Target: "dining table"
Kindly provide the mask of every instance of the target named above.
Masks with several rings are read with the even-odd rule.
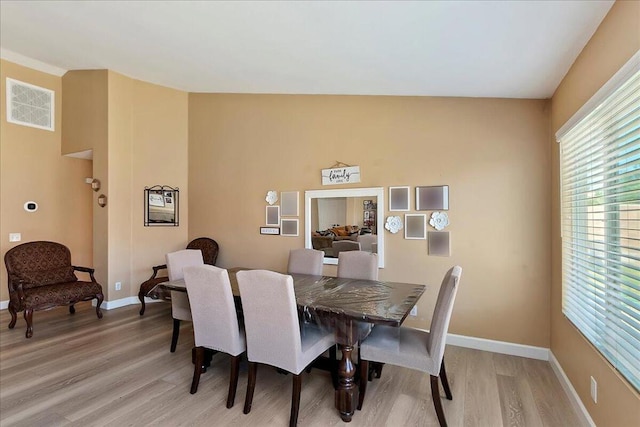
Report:
[[[294,284],[295,295],[298,308],[306,322],[313,322],[322,328],[334,331],[335,338],[342,355],[338,363],[338,380],[335,392],[335,404],[344,422],[350,422],[354,414],[358,399],[355,378],[356,370],[352,355],[359,342],[369,334],[373,325],[380,324],[399,328],[426,289],[425,285],[372,280],[367,280],[297,274],[291,274]],[[185,280],[177,280],[160,283],[157,288],[186,292]],[[237,267],[228,269],[233,295],[239,300],[240,294],[235,273],[247,268]]]

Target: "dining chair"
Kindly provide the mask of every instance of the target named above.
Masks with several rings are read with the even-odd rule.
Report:
[[[205,265],[201,251],[197,249],[186,249],[166,254],[166,262],[169,280],[172,281],[183,279],[184,277],[183,269],[190,266]],[[170,351],[175,353],[180,330],[180,324],[181,320],[188,321],[192,320],[189,300],[185,292],[175,291],[171,291],[172,316],[173,320],[173,331]]]
[[[230,370],[229,388],[226,407],[231,408],[234,403],[238,380],[240,358],[246,349],[244,331],[239,324],[229,277],[227,270],[208,265],[184,267],[184,278],[192,315],[195,344],[195,361],[193,378],[190,393],[194,395],[197,391],[206,353],[223,352],[232,356]]]
[[[417,329],[402,327],[398,328],[394,327],[378,325],[365,340],[361,342],[360,347],[362,364],[360,377],[358,409],[362,408],[368,382],[365,376],[368,371],[368,365],[370,361],[386,363],[420,371],[430,374],[430,378],[432,398],[440,426],[445,427],[447,425],[441,401],[438,381],[440,377],[447,400],[452,400],[452,396],[448,382],[444,362],[444,354],[447,332],[463,268],[454,265],[446,274],[441,284],[432,318],[429,332]]]
[[[350,251],[348,252],[341,252],[339,255],[337,272],[337,276],[341,278],[345,278],[367,280],[378,280],[378,256],[374,253],[362,251]]]
[[[349,240],[340,240],[332,242],[333,257],[339,257],[340,252],[353,251],[361,251],[361,246],[360,242]]]
[[[158,284],[169,280],[167,276],[159,272],[167,269],[167,264],[152,267],[153,272],[149,279],[148,279],[140,285],[138,296],[141,306],[139,314],[143,315],[146,309],[145,296],[151,296],[157,299],[166,300],[170,300],[170,292],[155,288]],[[214,240],[207,237],[199,237],[191,241],[187,244],[186,249],[198,249],[202,251],[204,264],[215,265],[219,252],[219,244]],[[153,296],[149,293],[154,289]]]
[[[244,413],[248,414],[251,410],[257,372],[257,363],[270,365],[293,374],[292,385],[292,400],[289,426],[296,426],[299,411],[301,384],[301,372],[306,368],[320,355],[335,343],[333,332],[323,331],[313,325],[299,322],[292,276],[264,270],[247,270],[236,273],[243,307],[247,347],[247,357],[249,361],[248,383],[244,408]]]
[[[323,267],[324,251],[303,248],[291,250],[289,255],[287,272],[290,274],[303,274],[320,276],[322,275]]]

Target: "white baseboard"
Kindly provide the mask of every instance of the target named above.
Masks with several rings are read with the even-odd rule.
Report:
[[[549,362],[553,370],[561,384],[566,394],[570,401],[572,406],[583,426],[596,427],[596,425],[581,400],[575,389],[571,383],[557,360],[551,351],[549,351]]]
[[[9,300],[5,300],[7,301],[0,301],[0,310],[3,310],[8,308],[8,306]]]
[[[548,361],[550,350],[546,348],[485,339],[452,334],[447,334],[447,344],[486,351],[529,358],[534,359]]]

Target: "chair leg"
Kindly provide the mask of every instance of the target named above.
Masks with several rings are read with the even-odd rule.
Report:
[[[452,400],[452,394],[449,385],[446,373],[445,365],[443,360],[441,364],[440,372],[439,376],[441,380],[446,397],[448,400]]]
[[[194,369],[194,373],[191,387],[190,394],[195,394],[197,391],[202,370],[205,354],[205,347],[194,347],[195,352]]]
[[[97,300],[96,307],[96,314],[99,319],[102,319],[103,315],[103,314],[100,307],[104,299],[104,295],[102,293],[98,293],[96,296],[96,302]]]
[[[439,423],[441,427],[447,427],[446,421],[441,402],[439,391],[439,381],[437,376],[430,375],[432,397],[435,409]]]
[[[72,304],[70,305],[69,306],[69,313],[71,314],[75,314],[75,308],[73,304]]]
[[[240,361],[241,355],[237,355],[232,357],[231,361],[230,374],[230,379],[228,395],[227,403],[226,407],[229,408],[233,407],[235,399],[236,392],[238,380],[239,372]]]
[[[170,352],[174,353],[176,349],[180,330],[180,320],[176,319],[173,319],[173,328],[172,339],[171,343]]]
[[[299,409],[301,389],[301,380],[302,378],[300,374],[296,375],[293,375],[292,398],[291,408],[290,421],[289,426],[293,427],[297,426],[297,422]]]
[[[369,362],[366,360],[361,360],[360,373],[359,395],[357,409],[361,411],[367,387],[369,373]]]
[[[26,338],[31,338],[33,334],[33,309],[31,308],[25,308],[24,313],[24,318],[27,324],[27,329],[25,334]]]
[[[248,383],[246,392],[245,403],[243,411],[244,414],[248,414],[251,410],[252,405],[252,401],[255,387],[257,372],[257,362],[249,362],[248,377]]]
[[[138,295],[138,297],[141,303],[141,308],[139,312],[140,315],[142,316],[144,313],[146,308],[146,304],[144,298],[144,293],[141,289]]]
[[[17,311],[10,301],[8,306],[8,310],[11,316],[11,318],[10,322],[8,326],[9,329],[13,329],[15,326],[17,319]]]

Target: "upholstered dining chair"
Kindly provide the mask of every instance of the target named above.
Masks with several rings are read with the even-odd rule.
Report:
[[[293,374],[292,400],[289,426],[296,426],[300,402],[301,380],[301,372],[326,350],[335,344],[333,332],[325,332],[312,325],[299,322],[292,276],[264,270],[238,271],[236,275],[240,291],[244,314],[247,348],[247,357],[249,361],[248,383],[244,408],[244,413],[248,414],[251,410],[258,363],[268,364],[289,372]]]
[[[223,352],[232,356],[231,363],[229,388],[226,407],[233,407],[237,387],[240,359],[246,348],[244,332],[238,321],[231,285],[227,270],[207,265],[184,267],[184,278],[191,310],[195,342],[195,352],[194,373],[190,393],[196,394],[206,357],[210,357],[212,352]]]
[[[322,275],[323,266],[324,252],[318,250],[303,248],[299,249],[295,249],[290,251],[287,270],[289,274],[301,274],[314,275],[318,276]]]
[[[196,249],[186,249],[166,254],[166,261],[169,281],[179,280],[184,278],[183,270],[185,267],[203,265],[204,263],[201,251]],[[180,330],[180,323],[182,320],[187,321],[191,321],[192,319],[188,296],[185,292],[175,291],[171,291],[172,316],[173,320],[173,331],[170,351],[175,353]]]
[[[198,249],[202,252],[204,263],[210,265],[215,265],[219,252],[219,245],[215,240],[205,237],[200,237],[191,241],[187,244],[186,249]],[[141,304],[141,308],[138,314],[143,315],[146,309],[145,296],[148,296],[150,291],[155,288],[158,284],[169,280],[166,275],[159,275],[161,271],[166,270],[167,264],[152,267],[153,272],[150,278],[140,285],[138,296]],[[170,300],[170,293],[156,290],[154,297],[161,299]]]
[[[433,315],[429,332],[411,328],[403,327],[398,328],[378,325],[360,345],[361,359],[362,360],[358,409],[362,408],[368,382],[365,377],[370,361],[386,363],[428,373],[430,377],[432,398],[440,426],[445,427],[447,424],[441,401],[438,381],[440,377],[447,400],[451,400],[452,396],[446,375],[444,356],[447,332],[463,268],[455,266],[446,273],[439,291]]]
[[[362,251],[350,251],[348,252],[341,252],[339,255],[337,272],[337,276],[341,278],[346,278],[366,280],[378,280],[378,256],[374,253]]]

